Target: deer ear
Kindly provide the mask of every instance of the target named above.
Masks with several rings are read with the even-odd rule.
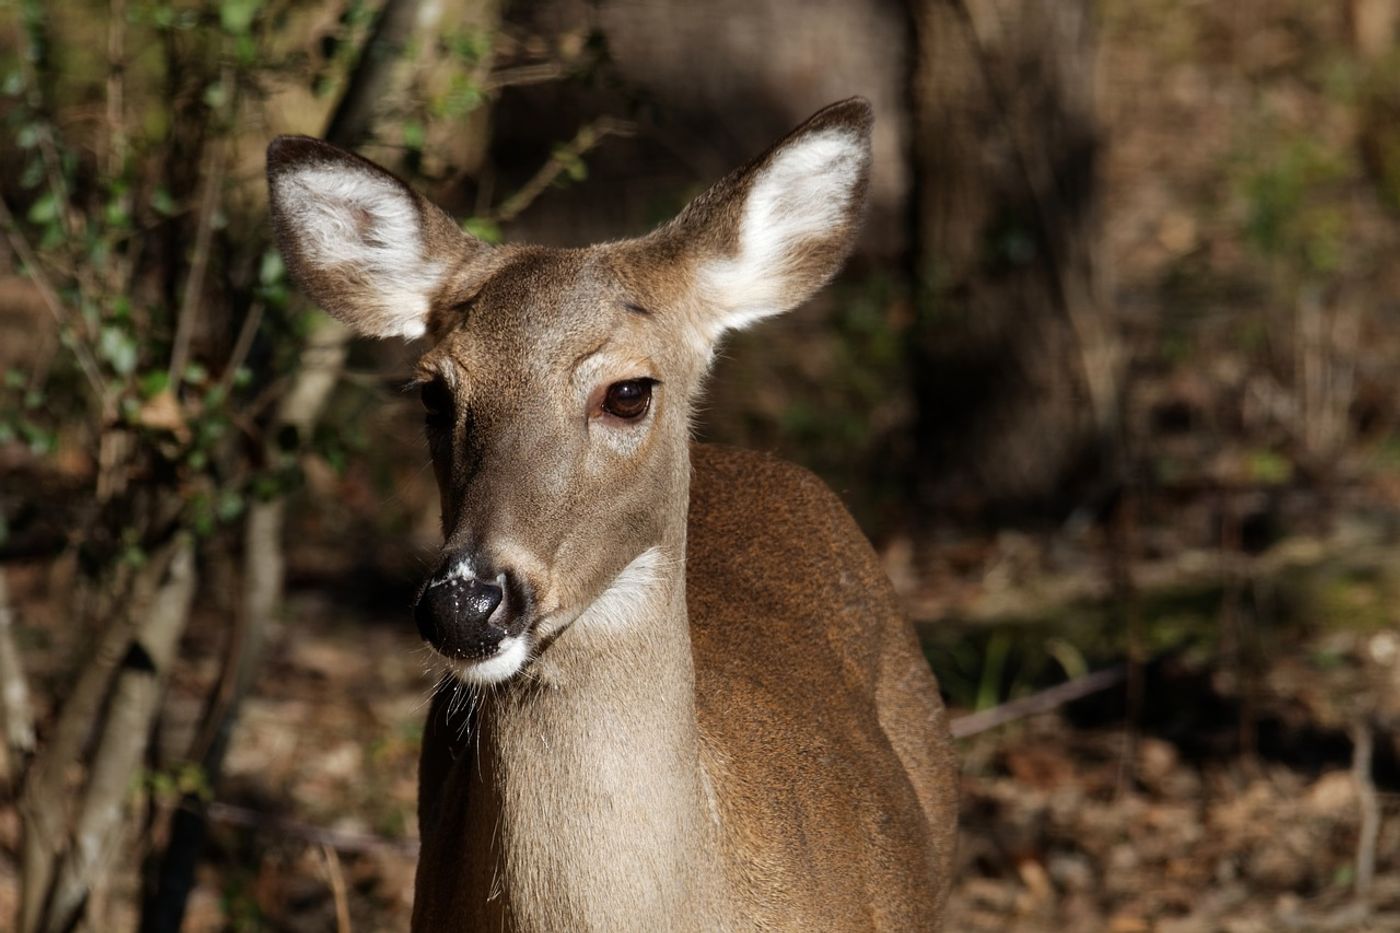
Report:
[[[433,297],[462,262],[489,249],[463,232],[445,213],[390,172],[365,159],[320,140],[299,136],[280,136],[268,146],[267,161],[271,213],[280,250],[294,279],[318,305],[360,334],[368,336],[417,338],[426,332]]]
[[[670,252],[691,269],[701,335],[710,342],[723,333],[789,310],[810,297],[838,271],[854,244],[868,185],[872,112],[866,100],[854,97],[821,110],[752,163],[732,173],[690,204],[679,216],[652,236],[672,242]]]

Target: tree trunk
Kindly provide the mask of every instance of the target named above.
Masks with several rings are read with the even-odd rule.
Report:
[[[917,50],[912,78],[916,172],[914,274],[919,290],[919,318],[912,347],[919,425],[918,487],[923,506],[934,507],[1040,506],[1073,482],[1104,469],[1106,444],[1116,431],[1121,355],[1101,296],[1096,166],[1099,145],[1094,110],[1094,34],[1090,2],[1079,0],[1050,4],[988,0],[920,0],[913,8]]]

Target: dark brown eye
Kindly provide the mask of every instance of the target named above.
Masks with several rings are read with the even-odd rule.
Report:
[[[608,387],[602,406],[603,410],[609,414],[625,420],[636,420],[647,412],[651,403],[652,390],[655,380],[643,378],[615,383]]]
[[[450,392],[444,383],[438,380],[421,384],[420,391],[420,399],[425,412],[425,419],[429,424],[436,425],[442,424],[450,420],[453,408],[453,400]]]

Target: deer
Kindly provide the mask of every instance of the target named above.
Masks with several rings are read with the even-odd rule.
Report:
[[[290,276],[315,303],[360,335],[421,341],[415,373],[440,500],[443,543],[413,607],[414,622],[448,677],[429,704],[421,750],[413,930],[551,931],[937,930],[951,881],[956,829],[956,763],[938,685],[872,547],[838,497],[812,474],[772,455],[692,442],[692,416],[722,335],[798,306],[833,278],[854,246],[868,188],[872,110],[862,98],[829,105],[647,235],[578,248],[485,244],[412,187],[376,164],[311,137],[278,136],[267,150],[272,225]]]

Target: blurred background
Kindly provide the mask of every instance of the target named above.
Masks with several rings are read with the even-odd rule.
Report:
[[[871,205],[859,251],[837,282],[805,307],[726,344],[698,427],[701,438],[775,451],[820,473],[875,540],[954,711],[964,772],[961,853],[948,930],[1400,930],[1400,394],[1400,0],[1059,0],[541,0],[0,0],[0,773],[0,927],[22,930],[400,930],[408,925],[415,847],[416,756],[429,677],[406,606],[437,542],[437,503],[415,396],[403,391],[415,348],[355,341],[290,289],[267,225],[262,150],[275,133],[318,134],[394,168],[486,238],[574,244],[643,233],[824,104],[861,93],[877,110]]]

